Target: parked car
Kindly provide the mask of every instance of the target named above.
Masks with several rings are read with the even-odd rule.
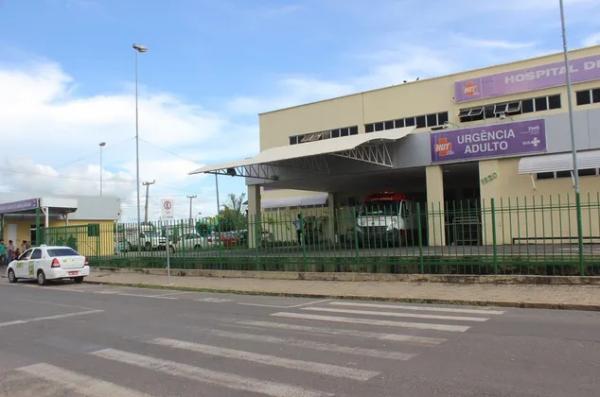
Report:
[[[10,283],[14,283],[21,279],[37,279],[38,285],[44,285],[47,280],[64,279],[71,278],[77,283],[83,282],[84,277],[88,276],[90,269],[86,258],[73,249],[67,246],[43,246],[32,248],[27,250],[16,259],[10,262],[7,269],[7,277]]]
[[[127,241],[119,244],[118,248],[123,252],[137,250],[139,239],[140,248],[147,251],[158,250],[164,250],[167,245],[167,237],[161,236],[159,232],[153,231],[146,231],[141,233],[138,240],[135,235],[129,236],[127,237]],[[170,240],[169,245],[172,252],[175,250],[174,242]]]
[[[209,248],[218,245],[219,240],[216,235],[210,234],[207,236],[203,236],[197,233],[187,233],[180,237],[177,243],[177,250],[183,250],[196,249]]]

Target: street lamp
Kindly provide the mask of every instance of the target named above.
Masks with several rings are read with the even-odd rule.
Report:
[[[100,196],[102,196],[103,175],[103,166],[102,149],[106,146],[106,142],[100,142],[99,145],[99,149],[100,169]]]
[[[571,80],[571,73],[568,56],[567,39],[566,27],[563,0],[559,0],[563,51],[563,58],[565,70],[569,122],[569,126],[571,146],[573,187],[574,188],[576,205],[577,230],[578,244],[578,259],[580,270],[582,277],[585,273],[583,257],[583,232],[580,193],[580,186],[575,135],[573,119],[572,93]]]
[[[135,137],[136,145],[136,182],[137,204],[137,218],[138,240],[141,233],[140,222],[140,189],[139,166],[139,129],[138,106],[138,53],[143,53],[148,52],[148,48],[143,45],[134,43],[132,47],[135,51],[135,121],[136,133]],[[142,250],[138,242],[137,247],[138,253]]]

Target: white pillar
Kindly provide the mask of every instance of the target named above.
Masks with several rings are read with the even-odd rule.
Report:
[[[328,193],[328,200],[327,198],[328,206],[328,237],[334,244],[337,240],[335,233],[336,216],[335,211],[335,193]]]
[[[49,207],[43,207],[43,211],[45,216],[45,228],[48,228],[49,226]]]
[[[441,166],[428,166],[426,169],[427,208],[428,230],[428,246],[443,246],[446,244],[445,235],[444,193],[443,171]]]
[[[255,248],[259,246],[262,232],[261,215],[261,202],[260,185],[248,185],[248,240],[249,248]]]

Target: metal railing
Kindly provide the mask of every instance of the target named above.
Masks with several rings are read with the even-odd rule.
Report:
[[[591,194],[582,197],[583,247],[578,246],[576,204],[571,196],[564,195],[457,201],[442,203],[411,203],[345,207],[332,210],[325,207],[293,209],[264,210],[260,216],[238,217],[234,220],[220,219],[190,219],[142,224],[140,236],[135,223],[98,224],[44,229],[42,234],[45,244],[67,244],[90,258],[92,264],[119,267],[165,267],[166,249],[170,249],[172,267],[180,269],[224,269],[249,270],[465,274],[600,275],[600,196]]]

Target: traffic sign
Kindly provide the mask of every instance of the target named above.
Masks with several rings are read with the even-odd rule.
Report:
[[[161,202],[161,218],[164,220],[170,220],[174,218],[174,201],[171,199],[162,199]]]

